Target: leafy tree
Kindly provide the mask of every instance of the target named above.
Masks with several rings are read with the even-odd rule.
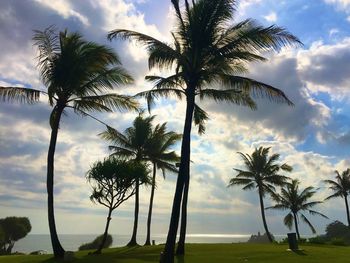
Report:
[[[329,224],[328,224],[325,230],[326,233],[325,238],[330,241],[334,240],[335,239],[340,239],[344,241],[348,244],[350,244],[350,228],[339,221],[335,221]]]
[[[180,159],[174,151],[169,151],[170,148],[181,139],[181,135],[171,131],[169,132],[166,131],[166,122],[161,125],[157,124],[152,133],[151,140],[152,141],[148,144],[152,146],[147,148],[147,155],[149,160],[153,165],[153,175],[151,184],[152,184],[148,216],[147,221],[147,232],[145,245],[150,245],[151,225],[152,214],[154,194],[156,183],[156,173],[157,169],[161,169],[165,179],[165,172],[168,171],[173,172],[177,172],[176,163],[180,161]]]
[[[78,248],[79,251],[86,250],[99,249],[103,240],[105,235],[103,234],[101,235],[96,237],[92,242],[83,244]],[[113,241],[113,239],[111,235],[109,234],[107,234],[102,248],[108,248],[112,245]]]
[[[208,118],[208,114],[196,104],[195,98],[199,96],[199,99],[209,99],[219,102],[228,102],[249,107],[254,109],[256,106],[251,96],[258,97],[266,97],[273,101],[292,104],[283,92],[271,86],[243,76],[248,70],[247,66],[249,62],[265,61],[266,59],[263,55],[264,51],[279,50],[283,46],[295,44],[301,44],[299,40],[284,29],[276,26],[263,27],[249,19],[234,25],[229,25],[233,19],[237,0],[202,0],[184,1],[184,7],[180,7],[180,0],[171,0],[176,14],[176,26],[172,33],[173,43],[169,44],[142,33],[123,29],[112,30],[108,35],[109,39],[119,38],[136,40],[145,45],[149,54],[149,67],[169,70],[175,69],[174,74],[167,77],[153,76],[147,76],[146,79],[155,83],[154,89],[138,94],[146,97],[150,108],[154,104],[154,99],[160,96],[168,97],[174,94],[177,98],[186,98],[186,111],[181,153],[181,159],[168,235],[161,262],[173,263],[173,257],[182,199],[183,203],[180,239],[177,254],[184,254],[184,245],[186,229],[187,199],[190,177],[190,148],[192,121],[198,126],[200,134],[205,130],[204,123]],[[212,88],[214,84],[216,88]]]
[[[251,155],[238,152],[243,159],[246,170],[233,169],[239,173],[235,177],[231,179],[228,186],[242,185],[244,190],[250,190],[257,189],[259,195],[261,214],[266,233],[270,242],[274,241],[273,240],[267,226],[264,209],[264,198],[266,194],[274,196],[276,192],[275,186],[284,186],[289,179],[290,178],[279,174],[281,170],[289,172],[292,171],[292,167],[286,164],[276,164],[280,156],[279,154],[273,154],[269,156],[270,147],[267,148],[259,147]]]
[[[25,237],[31,230],[31,225],[29,219],[26,217],[7,217],[3,219],[0,219],[0,254],[11,254],[12,249],[16,241]]]
[[[0,97],[5,101],[16,101],[28,103],[34,103],[39,101],[40,94],[44,94],[48,96],[50,106],[53,107],[50,118],[51,134],[47,162],[48,220],[52,245],[55,257],[63,258],[64,252],[57,235],[54,213],[54,200],[53,195],[54,189],[54,159],[57,137],[61,118],[66,109],[73,109],[75,113],[85,116],[91,116],[87,113],[92,111],[103,112],[110,112],[113,110],[133,110],[137,109],[138,105],[135,101],[126,96],[105,92],[121,85],[131,83],[132,79],[130,75],[122,68],[120,60],[114,51],[108,47],[84,40],[80,34],[76,33],[68,33],[67,30],[58,34],[52,26],[42,31],[35,31],[33,39],[39,50],[38,65],[42,80],[48,91],[14,87],[0,87]]]
[[[336,175],[336,180],[325,180],[323,181],[329,185],[329,189],[333,191],[333,194],[327,197],[325,200],[328,200],[339,197],[344,198],[346,208],[346,212],[348,224],[349,228],[350,226],[350,218],[348,200],[347,198],[350,192],[350,169],[347,169],[340,174],[337,170],[335,171]]]
[[[151,116],[144,118],[141,114],[133,121],[133,126],[126,129],[124,134],[111,127],[107,127],[107,130],[100,134],[101,138],[102,138],[114,144],[108,147],[112,152],[111,156],[116,156],[139,162],[148,161],[147,149],[149,149],[152,135],[152,131],[153,127],[152,122],[155,116]],[[133,231],[131,239],[127,245],[129,246],[133,246],[137,245],[137,233],[138,225],[139,203],[139,187],[140,183],[138,179],[135,182],[135,201],[134,220]]]
[[[128,162],[119,160],[112,157],[107,159],[102,162],[96,162],[87,174],[87,180],[92,184],[93,192],[90,198],[93,202],[98,203],[108,208],[108,215],[104,235],[99,247],[95,253],[100,254],[107,239],[109,225],[112,212],[124,202],[136,193],[136,186],[135,181],[139,181],[141,183],[149,183],[148,170],[146,166],[139,162]]]
[[[300,191],[299,188],[300,182],[295,179],[284,188],[281,189],[281,194],[273,197],[276,202],[275,206],[270,207],[266,208],[268,209],[289,210],[289,213],[285,216],[284,220],[284,224],[291,230],[293,224],[293,220],[298,239],[300,239],[300,235],[298,226],[299,216],[300,214],[301,219],[307,224],[315,235],[316,231],[312,224],[302,212],[305,211],[309,212],[310,215],[318,215],[324,218],[329,218],[321,213],[311,209],[316,205],[323,202],[317,201],[310,201],[310,198],[312,198],[316,192],[315,187],[308,187]]]

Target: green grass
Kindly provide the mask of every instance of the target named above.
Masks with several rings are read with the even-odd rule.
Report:
[[[187,253],[184,258],[179,258],[174,262],[181,263],[235,263],[244,262],[248,263],[252,262],[281,263],[300,263],[307,262],[313,263],[332,262],[341,263],[350,262],[350,247],[344,247],[324,245],[305,245],[301,246],[302,252],[297,253],[286,251],[287,245],[251,244],[241,243],[243,244],[190,244],[186,245]],[[162,250],[163,246],[152,246],[146,247],[126,248],[128,247],[108,249],[104,250],[102,255],[87,255],[88,252],[76,252],[75,259],[71,262],[96,262],[101,263],[105,262],[112,263],[145,263],[158,262],[159,255]],[[24,256],[0,256],[0,263],[35,263],[39,262],[52,263],[57,261],[52,259],[52,255],[37,256],[28,255]]]

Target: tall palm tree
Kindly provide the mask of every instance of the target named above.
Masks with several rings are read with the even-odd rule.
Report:
[[[265,209],[289,210],[289,213],[285,216],[284,220],[284,224],[291,230],[293,224],[293,220],[298,239],[300,239],[300,235],[298,226],[299,216],[300,214],[301,219],[308,225],[314,234],[317,232],[311,223],[304,214],[300,212],[305,211],[312,215],[318,215],[324,218],[328,218],[327,216],[321,213],[311,209],[316,205],[323,202],[317,201],[309,201],[310,198],[313,197],[316,192],[315,187],[308,187],[302,190],[299,190],[300,181],[294,179],[291,183],[287,184],[286,187],[281,189],[281,195],[274,195],[273,199],[278,203],[274,206]]]
[[[136,110],[138,105],[135,101],[126,96],[110,93],[106,94],[105,92],[121,85],[130,83],[132,80],[131,76],[122,68],[120,60],[114,51],[108,47],[84,40],[79,33],[68,33],[67,30],[58,34],[52,26],[42,31],[35,31],[33,39],[39,50],[38,65],[42,80],[48,91],[14,87],[0,87],[0,97],[4,100],[34,103],[39,101],[40,94],[44,94],[48,96],[50,106],[53,107],[50,118],[51,134],[47,162],[48,219],[52,245],[55,257],[63,257],[65,252],[58,239],[55,222],[54,211],[54,200],[53,196],[54,186],[54,157],[57,138],[61,117],[66,109],[72,109],[77,113],[83,116],[92,116],[87,113],[92,111],[103,112],[110,112],[116,109]]]
[[[180,161],[180,157],[173,151],[168,151],[181,139],[181,135],[171,131],[169,132],[166,131],[166,122],[161,125],[157,124],[152,133],[150,145],[153,147],[148,147],[147,153],[149,160],[153,165],[153,170],[152,185],[150,199],[149,209],[147,221],[147,232],[145,245],[150,245],[151,227],[152,212],[153,206],[154,193],[156,184],[156,173],[157,169],[161,169],[165,179],[165,172],[168,171],[176,173],[177,172],[176,163]]]
[[[275,186],[284,186],[290,178],[279,174],[281,170],[289,172],[292,171],[292,167],[287,164],[278,164],[277,162],[280,156],[279,154],[273,154],[269,156],[270,148],[259,147],[250,155],[239,152],[244,162],[246,170],[233,169],[239,173],[235,177],[231,179],[228,186],[242,185],[244,190],[250,190],[257,189],[259,195],[261,214],[265,231],[270,242],[273,241],[267,225],[265,214],[264,202],[264,198],[266,194],[273,196],[276,194]]]
[[[108,34],[109,39],[119,38],[136,40],[145,45],[149,54],[149,68],[174,69],[174,74],[167,77],[153,76],[147,76],[146,79],[155,83],[154,89],[138,94],[146,97],[150,108],[157,97],[174,95],[179,98],[186,98],[186,109],[181,152],[181,159],[168,235],[161,262],[173,262],[176,235],[178,227],[182,196],[186,210],[190,167],[190,149],[192,121],[199,126],[199,131],[204,132],[204,122],[207,118],[207,114],[194,102],[197,95],[201,99],[210,99],[220,102],[224,101],[255,108],[255,104],[251,96],[258,97],[266,97],[273,101],[292,104],[283,92],[273,87],[242,75],[248,71],[247,66],[249,62],[265,61],[267,59],[262,55],[264,51],[278,50],[283,46],[301,43],[298,39],[284,29],[276,26],[264,27],[249,19],[234,25],[230,25],[235,13],[236,0],[192,0],[191,2],[184,0],[184,7],[180,7],[179,0],[171,0],[176,14],[176,26],[172,34],[172,44],[168,44],[145,34],[124,29],[119,29],[112,31]],[[184,247],[180,244],[182,248],[179,254],[184,253]],[[186,229],[186,224],[181,227]],[[213,84],[217,88],[212,88]]]
[[[114,145],[109,146],[110,151],[112,151],[111,156],[115,156],[122,157],[133,160],[136,162],[143,162],[148,160],[148,155],[147,153],[150,146],[152,135],[153,124],[152,123],[155,117],[155,116],[144,117],[140,114],[133,122],[133,126],[126,129],[124,134],[117,131],[117,130],[107,126],[107,130],[101,133],[100,137],[112,143]],[[132,234],[131,239],[127,245],[129,246],[133,246],[137,245],[138,216],[139,214],[139,180],[136,180],[135,193],[135,198],[134,221],[133,230]]]
[[[149,171],[145,165],[139,162],[137,163],[118,159],[113,157],[111,158],[107,158],[103,161],[96,162],[87,173],[86,178],[91,185],[93,190],[90,198],[94,203],[98,203],[108,208],[108,214],[105,229],[102,240],[98,248],[94,253],[99,254],[101,253],[107,238],[112,212],[128,199],[135,194],[135,181],[138,180],[143,183],[150,183]]]
[[[329,200],[330,199],[339,197],[344,198],[345,202],[348,225],[350,228],[350,220],[349,207],[347,198],[350,192],[350,169],[347,169],[340,174],[337,170],[335,171],[336,175],[336,181],[332,180],[324,180],[325,183],[329,184],[329,189],[333,191],[333,194],[327,197],[325,200]]]

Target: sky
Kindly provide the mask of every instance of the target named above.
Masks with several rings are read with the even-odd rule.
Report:
[[[258,194],[254,191],[245,192],[238,187],[227,188],[228,182],[235,174],[233,168],[243,168],[242,160],[237,152],[250,153],[258,146],[271,147],[271,152],[281,154],[280,161],[290,164],[295,169],[288,175],[301,181],[301,187],[313,186],[319,189],[313,200],[322,200],[331,193],[322,180],[335,178],[334,170],[343,171],[350,166],[349,150],[350,140],[350,0],[345,0],[241,0],[237,6],[234,24],[246,18],[253,18],[266,27],[273,24],[284,27],[299,38],[305,44],[299,48],[282,49],[279,53],[270,53],[268,62],[250,64],[248,76],[280,88],[295,103],[294,107],[272,103],[259,99],[257,111],[233,105],[202,101],[201,106],[210,113],[206,133],[200,137],[194,128],[192,134],[191,179],[189,199],[188,234],[250,234],[264,231],[260,215]],[[45,89],[40,80],[36,63],[37,52],[32,41],[33,30],[42,30],[53,24],[60,30],[78,31],[88,40],[111,46],[120,55],[123,65],[136,79],[133,85],[117,89],[117,93],[130,95],[152,88],[151,84],[145,82],[144,77],[149,73],[147,65],[147,52],[139,45],[123,41],[107,41],[106,36],[108,31],[119,28],[136,30],[166,41],[173,27],[174,15],[169,0],[55,0],[1,0],[0,5],[0,85],[22,86]],[[0,217],[13,216],[28,216],[32,224],[32,234],[48,234],[46,207],[46,160],[50,131],[48,119],[51,110],[44,96],[39,104],[31,105],[0,103]],[[103,231],[107,213],[106,208],[93,204],[89,199],[91,189],[85,178],[86,173],[94,162],[101,160],[109,154],[106,143],[96,136],[106,128],[89,118],[82,118],[69,111],[62,121],[58,137],[55,165],[55,201],[57,229],[60,234],[95,234]],[[176,175],[167,173],[165,181],[159,172],[157,182],[152,231],[156,234],[163,234],[167,232],[176,180]],[[156,123],[167,122],[169,129],[181,133],[183,128],[185,103],[174,99],[160,100],[152,111]],[[329,216],[330,220],[309,216],[319,233],[323,233],[326,225],[335,220],[346,221],[344,202],[340,198],[318,205],[317,210]],[[133,200],[128,200],[114,212],[110,230],[114,234],[131,234],[133,221]],[[130,127],[136,113],[115,113],[95,115],[120,131]],[[282,224],[285,213],[267,210],[267,221],[272,234],[285,234],[289,230]],[[139,234],[145,234],[150,188],[143,188],[141,192]],[[310,230],[301,224],[301,234],[310,235]],[[266,205],[272,204],[267,196]]]

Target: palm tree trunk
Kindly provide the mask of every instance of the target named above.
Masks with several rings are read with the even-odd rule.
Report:
[[[259,191],[259,196],[260,202],[261,214],[262,218],[265,231],[268,238],[271,243],[273,242],[273,240],[269,231],[268,228],[266,221],[264,205],[263,198],[263,196],[260,190]]]
[[[58,132],[60,119],[62,114],[63,108],[58,107],[53,109],[56,113],[51,129],[51,135],[48,153],[47,162],[47,182],[48,204],[48,221],[49,227],[52,246],[55,258],[63,258],[65,251],[62,246],[58,238],[55,221],[54,210],[54,198],[53,194],[54,190],[54,158]]]
[[[147,235],[145,245],[151,245],[150,239],[151,229],[151,221],[152,215],[153,203],[155,187],[156,177],[156,165],[157,164],[153,163],[153,169],[152,186],[150,200],[148,216],[147,223]]]
[[[296,214],[294,212],[293,214],[294,220],[296,233],[297,233],[298,240],[300,240],[300,235],[298,227],[298,223]]]
[[[135,183],[136,184],[135,189],[135,203],[134,218],[134,222],[133,231],[131,239],[127,245],[128,246],[134,246],[138,245],[137,242],[137,232],[138,224],[139,206],[139,179],[137,179]]]
[[[103,238],[101,243],[99,247],[94,253],[95,254],[101,254],[103,248],[107,238],[109,226],[111,218],[112,210],[112,208],[109,208],[109,210],[106,224]]]
[[[184,255],[185,253],[185,241],[186,237],[187,219],[187,205],[189,186],[190,179],[189,175],[188,175],[185,180],[185,184],[184,187],[182,205],[181,218],[181,222],[180,235],[178,244],[176,252],[176,255]]]
[[[181,152],[181,158],[180,163],[179,174],[177,180],[176,188],[174,197],[169,229],[165,246],[160,258],[160,263],[174,263],[174,251],[177,231],[178,227],[183,190],[186,178],[189,174],[190,164],[190,155],[191,131],[193,114],[195,98],[194,88],[192,94],[187,94],[187,100],[185,122],[182,141]]]
[[[346,206],[346,210],[347,216],[348,225],[350,228],[350,220],[349,207],[347,198],[347,194],[346,196],[344,196]]]

